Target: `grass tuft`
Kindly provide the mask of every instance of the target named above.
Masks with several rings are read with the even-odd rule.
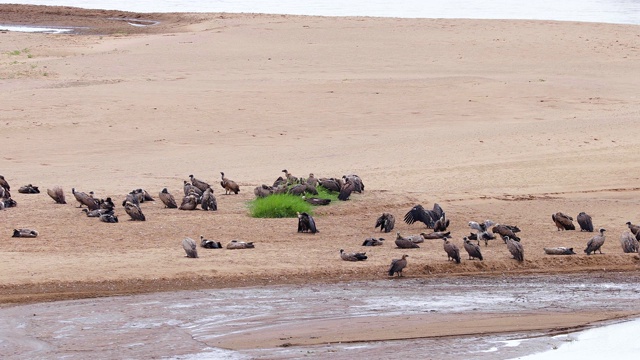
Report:
[[[261,198],[255,199],[249,202],[250,216],[258,218],[290,218],[297,217],[297,212],[306,212],[312,215],[312,206],[300,197],[287,194],[276,194]]]

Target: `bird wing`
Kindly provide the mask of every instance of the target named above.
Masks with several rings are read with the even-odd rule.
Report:
[[[433,220],[431,217],[424,209],[421,205],[415,205],[410,211],[406,213],[404,217],[404,221],[408,224],[412,224],[417,221],[423,222],[425,224],[429,227],[433,227]]]

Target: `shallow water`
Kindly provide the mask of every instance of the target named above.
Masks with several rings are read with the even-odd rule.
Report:
[[[134,1],[112,0],[43,0],[21,1],[2,0],[0,3],[12,3],[46,5],[59,5],[98,9],[121,10],[139,12],[211,12],[287,14],[333,16],[361,16],[419,18],[461,18],[484,19],[526,19],[600,22],[630,24],[640,24],[640,0],[566,0],[562,1],[550,0],[503,0],[487,1],[465,0],[351,0],[347,1],[333,0],[281,0],[275,1],[253,0],[226,0],[204,1],[169,0],[142,0]]]
[[[593,311],[625,311],[637,307],[640,291],[635,281],[624,274],[614,280],[581,275],[480,278],[390,280],[301,286],[281,286],[207,290],[130,296],[36,304],[0,309],[0,348],[3,359],[89,358],[147,358],[154,357],[174,359],[292,359],[309,356],[339,359],[371,357],[381,359],[403,356],[419,358],[428,353],[431,358],[476,359],[511,358],[560,347],[568,340],[539,333],[530,333],[387,341],[283,347],[234,351],[216,348],[211,345],[217,338],[239,333],[251,343],[251,333],[276,326],[291,326],[318,319],[347,319],[368,316],[443,314],[465,314],[470,311],[501,314],[510,313]]]

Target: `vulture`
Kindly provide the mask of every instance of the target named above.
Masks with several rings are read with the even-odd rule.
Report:
[[[212,240],[205,239],[203,235],[200,236],[201,242],[201,247],[211,249],[221,249],[222,247],[221,243],[220,242],[216,242]]]
[[[640,229],[640,226],[638,225],[634,225],[629,221],[625,224],[627,225],[629,229],[632,233],[633,234],[637,236],[638,233]]]
[[[12,237],[30,238],[34,238],[38,236],[38,231],[32,229],[22,228],[20,229],[14,229]]]
[[[548,255],[572,255],[576,254],[573,250],[573,248],[561,247],[555,247],[553,248],[544,248],[545,253]]]
[[[620,240],[622,247],[624,253],[634,253],[638,252],[639,244],[639,243],[635,236],[629,232],[626,231],[621,235]]]
[[[72,188],[72,192],[77,201],[80,203],[80,208],[83,205],[88,206],[86,207],[90,210],[94,210],[99,208],[99,204],[93,197],[93,192],[90,192],[91,196],[83,192],[79,192],[75,191],[75,188]]]
[[[201,201],[201,208],[206,211],[208,210],[211,211],[216,211],[217,209],[217,201],[213,193],[214,193],[213,189],[209,187],[204,192]]]
[[[355,192],[362,193],[363,190],[364,192],[364,185],[361,179],[358,175],[352,174],[348,174],[350,175],[343,175],[344,182],[348,181],[353,184],[354,189],[352,190]]]
[[[398,248],[419,248],[418,244],[412,241],[412,239],[408,238],[402,237],[398,231],[395,243]]]
[[[246,249],[253,248],[255,247],[253,243],[254,242],[245,242],[236,240],[232,240],[231,242],[227,244],[227,249]]]
[[[183,185],[184,195],[187,196],[193,193],[198,197],[202,197],[203,191],[188,182],[189,181],[183,180]]]
[[[172,194],[169,193],[166,187],[162,189],[163,190],[159,193],[159,197],[165,206],[165,208],[176,208],[178,207],[175,199]]]
[[[182,201],[181,205],[179,206],[179,210],[195,210],[197,206],[198,203],[196,195],[192,194],[191,195],[185,196]]]
[[[402,274],[403,269],[407,266],[407,262],[406,258],[410,256],[408,255],[402,255],[402,259],[393,259],[389,268],[388,273],[389,276],[395,276],[393,275],[397,273],[398,277],[404,276]]]
[[[192,239],[187,237],[182,241],[183,249],[184,249],[186,253],[186,257],[191,258],[198,258],[196,242]]]
[[[14,200],[10,198],[4,198],[4,200],[0,200],[0,210],[4,209],[5,208],[15,207],[17,206],[17,202]]]
[[[125,208],[126,213],[130,216],[133,221],[145,221],[146,219],[144,214],[139,206],[130,202],[126,202],[124,206]]]
[[[498,234],[504,239],[505,235],[512,239],[519,242],[521,239],[517,236],[515,234],[511,227],[510,227],[506,225],[497,224],[491,229],[492,233],[497,234]]]
[[[488,246],[488,241],[495,239],[495,235],[488,230],[496,223],[490,220],[485,220],[484,222],[480,223],[471,220],[468,224],[470,228],[477,231],[477,233],[471,233],[469,237],[470,240],[484,240],[486,246]]]
[[[106,200],[102,199],[100,199],[100,208],[103,209],[111,209],[111,210],[116,207],[111,198],[112,197],[107,197],[107,199]]]
[[[340,255],[343,261],[363,261],[367,259],[366,252],[355,252],[347,253],[342,249],[340,249]]]
[[[261,184],[263,185],[259,186],[254,189],[254,193],[257,198],[263,198],[273,194],[274,190],[273,187],[269,186],[265,184]]]
[[[450,242],[447,238],[442,239],[444,240],[443,247],[448,256],[448,260],[455,260],[458,265],[461,261],[460,256],[460,251],[458,247],[454,244]]]
[[[301,213],[297,213],[298,219],[298,232],[309,232],[314,234],[318,232],[315,222],[312,216],[305,212]]]
[[[82,211],[86,213],[87,217],[99,217],[104,214],[112,214],[114,213],[113,208],[109,208],[105,209],[102,208],[98,209],[89,211],[88,209],[82,209]]]
[[[299,183],[299,179],[288,172],[289,171],[285,169],[281,171],[285,174],[286,180],[286,184],[289,185]]]
[[[450,223],[449,219],[447,219],[445,213],[443,212],[442,216],[435,222],[433,230],[436,232],[441,232],[446,231]]]
[[[47,194],[58,204],[66,204],[65,196],[62,188],[61,188],[57,186],[52,189],[47,189]]]
[[[273,184],[273,188],[276,188],[282,185],[286,186],[287,182],[287,180],[280,176],[275,180]]]
[[[302,184],[297,184],[293,186],[288,190],[288,194],[294,195],[296,196],[300,196],[304,194],[306,190],[306,185]]]
[[[338,200],[344,201],[348,200],[352,192],[355,191],[355,185],[350,178],[346,178],[346,179],[343,185],[341,186],[340,191],[338,196]]]
[[[412,224],[417,221],[423,222],[428,228],[433,229],[435,226],[435,221],[440,218],[444,216],[444,212],[440,206],[436,203],[434,205],[432,210],[425,210],[422,205],[417,205],[413,207],[410,211],[406,213],[404,217],[404,221],[408,224]]]
[[[189,175],[190,181],[191,179],[191,184],[203,192],[207,190],[207,188],[211,188],[209,184],[194,177],[194,175]]]
[[[126,203],[129,202],[138,206],[140,205],[140,203],[141,197],[134,191],[128,193],[122,203],[122,206],[125,206]]]
[[[558,213],[552,215],[552,219],[558,229],[558,231],[563,230],[575,230],[575,226],[572,221],[574,221],[572,217],[562,213],[563,212],[556,212]]]
[[[599,234],[593,237],[587,242],[587,246],[584,251],[587,255],[589,255],[593,252],[594,253],[598,250],[602,255],[601,248],[605,241],[605,237],[604,232],[607,231],[603,228],[599,228]]]
[[[507,245],[508,250],[512,254],[513,258],[520,262],[524,262],[524,251],[523,247],[521,243],[512,239],[508,236],[504,236],[503,239]]]
[[[35,194],[40,193],[38,186],[35,186],[31,184],[30,184],[23,186],[18,189],[18,192],[24,194]]]
[[[320,179],[319,180],[319,185],[328,190],[328,191],[339,192],[340,192],[341,188],[343,184],[342,181],[334,178],[322,178]]]
[[[383,213],[377,220],[375,226],[376,230],[379,226],[380,227],[380,231],[384,231],[385,233],[389,233],[394,227],[395,223],[395,219],[393,215],[389,213]]]
[[[380,246],[384,244],[384,238],[378,238],[368,237],[370,238],[366,238],[363,243],[362,246]]]
[[[10,189],[10,186],[6,180],[5,180],[4,176],[0,175],[0,187],[4,188],[7,192],[7,194]]]
[[[116,215],[111,213],[106,213],[101,215],[100,214],[99,220],[103,222],[110,223],[118,223],[118,219]]]
[[[484,259],[483,258],[479,244],[475,244],[470,241],[467,237],[464,237],[464,243],[463,245],[469,256],[469,260],[476,258],[482,261]]]
[[[10,194],[8,194],[8,191],[4,189],[4,188],[0,186],[0,199],[2,199],[10,197]]]
[[[576,219],[580,227],[581,231],[592,232],[594,231],[594,229],[591,216],[587,214],[584,212],[580,212],[577,217]]]
[[[331,199],[315,198],[306,198],[304,195],[303,198],[306,202],[311,204],[315,206],[321,206],[328,205],[331,203]]]
[[[450,233],[449,231],[445,232],[441,231],[440,232],[422,233],[419,234],[425,239],[441,239],[450,237]]]
[[[240,190],[240,189],[237,183],[225,177],[224,172],[221,172],[221,176],[222,180],[220,183],[221,185],[225,190],[225,194],[229,194],[232,192],[237,195]]]
[[[306,184],[309,186],[313,186],[314,188],[318,186],[318,179],[316,178],[315,177],[313,173],[310,173],[308,178],[306,180]]]

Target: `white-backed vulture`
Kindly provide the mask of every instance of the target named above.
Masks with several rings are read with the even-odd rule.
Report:
[[[447,238],[443,238],[443,247],[448,256],[448,260],[454,260],[458,265],[461,261],[459,248],[454,244],[450,242]]]
[[[419,248],[420,246],[409,238],[402,237],[399,231],[398,233],[397,231],[395,243],[398,248],[408,249],[411,248]]]
[[[66,204],[66,201],[63,189],[58,186],[56,186],[52,189],[47,189],[47,193],[56,203],[61,204]]]
[[[159,197],[165,206],[165,208],[176,208],[178,207],[175,199],[172,194],[168,192],[167,188],[165,186],[159,194]]]
[[[367,259],[366,252],[354,252],[348,253],[343,251],[345,250],[341,249],[340,250],[340,255],[343,261],[363,261]]]
[[[206,211],[208,210],[211,211],[216,211],[217,209],[217,200],[214,195],[213,189],[209,187],[204,192],[202,196],[201,203],[201,208]]]
[[[370,238],[366,238],[362,244],[362,246],[380,246],[384,244],[384,238],[378,238],[368,237]]]
[[[587,246],[584,251],[587,255],[591,255],[589,254],[594,253],[598,250],[601,255],[602,253],[601,248],[603,245],[605,241],[605,237],[604,232],[607,231],[603,228],[599,228],[599,234],[593,237],[587,242]]]
[[[629,232],[625,231],[621,236],[620,239],[621,245],[624,253],[634,253],[638,252],[639,247],[639,243],[635,236]]]
[[[35,186],[31,184],[30,184],[23,186],[18,189],[18,192],[24,194],[35,194],[40,193],[38,186]]]
[[[524,262],[524,251],[523,247],[521,243],[512,239],[508,236],[504,236],[503,239],[507,245],[507,248],[513,257],[515,259],[520,262]]]
[[[146,218],[141,209],[139,206],[130,202],[126,202],[124,206],[126,213],[130,216],[133,221],[144,221],[147,219]]]
[[[573,218],[561,212],[556,212],[558,213],[552,214],[552,219],[554,222],[556,226],[558,231],[563,230],[575,230],[575,226],[572,221],[573,221]]]
[[[12,237],[30,238],[34,238],[38,236],[38,231],[31,229],[25,228],[21,228],[19,229],[14,229]]]
[[[383,213],[377,220],[375,226],[376,230],[379,226],[381,232],[384,231],[385,233],[389,233],[390,231],[394,229],[395,223],[395,218],[392,214],[388,213]]]
[[[222,181],[220,182],[221,186],[225,189],[225,194],[229,194],[232,192],[237,195],[240,190],[240,189],[237,183],[230,179],[226,178],[224,172],[221,172],[221,177]]]
[[[246,249],[255,248],[255,245],[251,242],[245,242],[236,240],[232,240],[231,242],[227,244],[227,249],[232,249],[230,250],[237,249]]]
[[[388,275],[392,277],[395,274],[397,274],[399,278],[403,276],[402,272],[405,267],[407,266],[407,262],[406,258],[410,256],[408,255],[402,255],[402,259],[393,259],[390,266],[388,270]]]
[[[594,231],[594,229],[592,221],[592,217],[584,212],[580,212],[577,217],[576,219],[580,227],[581,231],[592,232]]]
[[[182,242],[183,249],[184,249],[186,253],[186,257],[191,258],[198,258],[196,242],[192,239],[187,237]]]
[[[185,196],[182,201],[180,207],[179,205],[179,210],[195,210],[197,206],[198,203],[196,195],[192,194]]]
[[[469,260],[476,258],[482,261],[484,259],[483,258],[479,244],[475,244],[470,241],[467,237],[464,237],[464,243],[463,245],[469,256]]]
[[[206,189],[210,187],[210,185],[209,184],[194,177],[194,175],[189,175],[190,181],[191,179],[191,184],[203,192],[207,190]]]
[[[205,239],[203,235],[201,235],[200,238],[201,241],[200,246],[204,248],[213,249],[221,249],[222,247],[221,243],[211,240]]]
[[[312,216],[305,212],[301,213],[297,213],[298,221],[298,232],[309,232],[314,234],[318,232],[317,228],[316,227],[315,221]]]

